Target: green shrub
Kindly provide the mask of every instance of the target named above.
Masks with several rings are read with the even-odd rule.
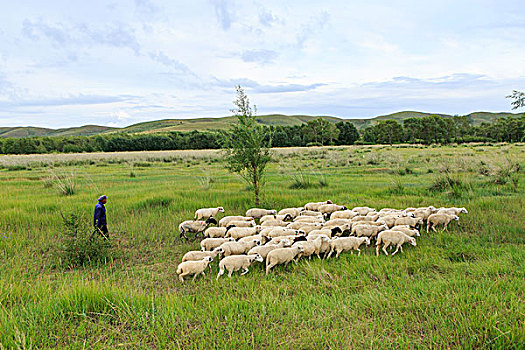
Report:
[[[82,224],[80,215],[73,213],[63,217],[63,227],[58,234],[63,238],[57,251],[58,265],[67,268],[74,268],[83,267],[91,265],[97,265],[101,263],[105,263],[112,260],[110,241]]]

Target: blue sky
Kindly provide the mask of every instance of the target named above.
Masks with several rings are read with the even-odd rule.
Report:
[[[332,115],[348,118],[363,118],[405,110],[415,110],[440,113],[463,114],[475,111],[510,111],[510,103],[504,98],[514,89],[525,90],[525,12],[522,0],[477,0],[305,1],[178,0],[76,1],[0,1],[0,126],[27,126],[64,127],[92,124],[122,126],[142,121],[170,118],[218,117],[230,114],[236,84],[243,85],[261,115],[268,113]]]

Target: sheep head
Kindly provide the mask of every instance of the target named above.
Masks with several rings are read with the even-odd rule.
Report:
[[[223,207],[218,207],[218,212],[224,213],[225,211]]]
[[[215,218],[211,217],[210,217],[204,222],[208,225],[212,224],[216,225],[218,223]]]
[[[263,262],[264,259],[263,258],[259,253],[256,253],[254,258],[253,258],[252,262],[256,261],[259,262]]]
[[[416,246],[417,245],[416,242],[415,238],[411,237],[409,237],[409,242],[412,246]]]

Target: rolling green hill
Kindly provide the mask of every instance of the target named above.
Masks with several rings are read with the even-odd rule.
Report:
[[[25,137],[48,136],[84,136],[119,132],[128,133],[153,133],[175,131],[190,131],[197,130],[202,131],[224,129],[235,122],[235,117],[213,118],[177,119],[169,119],[137,123],[123,128],[115,128],[103,126],[89,125],[77,127],[58,129],[53,129],[34,127],[0,127],[0,137]],[[265,125],[276,125],[287,126],[300,125],[306,123],[311,120],[321,117],[326,119],[331,122],[349,121],[355,124],[358,129],[363,129],[381,120],[393,119],[401,122],[405,119],[414,117],[419,118],[432,115],[438,115],[444,117],[452,117],[451,115],[441,114],[436,114],[413,111],[403,111],[367,119],[347,119],[330,116],[286,115],[276,114],[256,116],[258,123]],[[507,113],[475,112],[468,115],[472,120],[474,125],[478,125],[484,122],[489,122],[496,118],[501,117],[514,116],[520,114]]]

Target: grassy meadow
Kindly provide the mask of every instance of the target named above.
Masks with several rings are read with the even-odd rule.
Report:
[[[227,215],[241,214],[253,205],[252,196],[238,177],[227,172],[215,151],[189,152],[166,152],[0,157],[0,194],[4,199],[0,211],[0,349],[107,349],[171,349],[251,349],[274,348],[297,349],[430,348],[525,349],[525,145],[471,145],[436,147],[401,146],[397,147],[353,146],[275,150],[263,194],[262,207],[279,209],[327,199],[349,207],[360,206],[404,208],[430,205],[466,207],[470,212],[449,226],[449,232],[422,233],[417,247],[406,246],[402,254],[375,257],[375,246],[367,247],[361,256],[345,253],[335,260],[302,259],[297,265],[278,266],[266,277],[262,265],[253,266],[246,276],[223,277],[216,283],[217,263],[206,277],[180,284],[175,271],[183,253],[199,247],[197,242],[184,242],[178,239],[177,225],[192,216],[199,207],[224,206]],[[81,213],[84,223],[89,226],[98,195],[108,194],[107,210],[113,257],[104,264],[69,269],[62,266],[56,251],[63,238],[62,214]],[[56,188],[56,177],[72,180],[74,195],[62,196]]]

